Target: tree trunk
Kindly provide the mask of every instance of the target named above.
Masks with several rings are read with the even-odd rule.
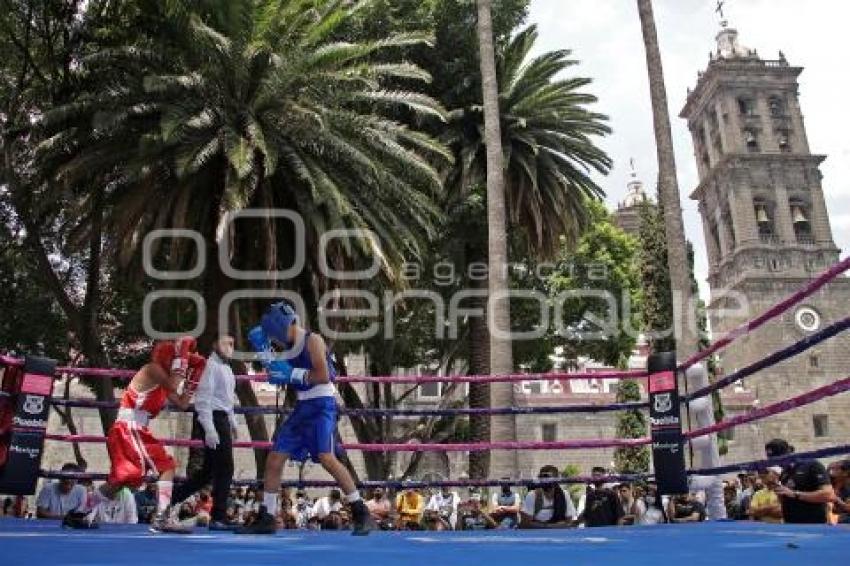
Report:
[[[691,286],[688,267],[687,251],[672,137],[668,104],[661,57],[651,0],[637,0],[646,54],[656,141],[659,176],[659,196],[665,211],[665,231],[667,242],[668,261],[674,306],[674,326],[677,330],[676,341],[677,358],[682,361],[697,351],[698,344],[695,327]]]
[[[513,368],[511,341],[507,335],[510,331],[510,304],[508,298],[508,271],[504,169],[501,129],[492,17],[492,0],[478,0],[478,30],[485,128],[485,137],[487,160],[487,201],[489,276],[488,324],[490,331],[490,371],[495,374],[509,374]],[[491,439],[503,441],[516,440],[516,424],[514,416],[498,416],[491,419]],[[493,471],[501,475],[515,475],[518,469],[516,451],[497,453],[493,461]],[[513,384],[496,384],[491,387],[491,404],[498,406],[514,406]]]
[[[486,321],[486,302],[483,298],[475,297],[471,300],[470,308],[482,309],[482,316],[472,316],[469,320],[469,343],[470,375],[485,375],[490,373],[490,338]],[[471,451],[469,455],[469,476],[473,479],[484,479],[489,476],[490,462],[490,451]],[[491,385],[487,383],[470,383],[469,388],[469,408],[486,409],[491,408]],[[469,442],[488,442],[490,438],[490,417],[485,415],[471,415],[469,421]],[[484,282],[479,282],[482,287]]]

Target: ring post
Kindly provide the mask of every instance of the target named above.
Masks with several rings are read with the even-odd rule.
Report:
[[[684,453],[684,440],[682,435],[681,414],[676,367],[676,354],[672,352],[663,352],[650,355],[648,361],[648,381],[653,464],[659,495],[670,495],[687,493],[688,489]]]
[[[33,495],[36,489],[41,463],[57,362],[51,359],[27,355],[23,370],[8,389],[14,408],[6,462],[0,469],[0,492],[15,495]]]

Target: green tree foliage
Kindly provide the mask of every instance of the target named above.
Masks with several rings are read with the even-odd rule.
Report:
[[[648,472],[650,455],[648,447],[643,446],[639,447],[618,447],[615,451],[614,459],[617,472],[624,474],[641,473]],[[648,430],[645,414],[641,410],[631,409],[620,413],[617,418],[616,438],[628,439],[643,438],[647,436]],[[640,402],[641,398],[640,386],[637,382],[629,380],[621,380],[618,385],[616,401],[620,403]]]
[[[673,306],[667,258],[663,209],[651,203],[643,203],[641,210],[641,222],[639,234],[640,248],[639,259],[643,296],[643,327],[646,332],[653,352],[675,351],[675,338],[673,334]]]

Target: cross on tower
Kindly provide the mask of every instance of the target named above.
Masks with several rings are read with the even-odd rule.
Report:
[[[729,24],[725,17],[724,8],[727,0],[717,0],[717,5],[715,11],[720,17],[720,22],[721,26],[725,28]]]

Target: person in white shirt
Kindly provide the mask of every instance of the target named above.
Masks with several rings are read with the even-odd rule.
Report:
[[[319,521],[322,521],[329,517],[332,513],[340,513],[343,508],[341,492],[336,489],[332,489],[329,494],[330,495],[318,499],[313,506],[312,512],[312,516],[316,517]]]
[[[75,480],[70,478],[64,478],[57,481],[46,483],[38,495],[36,502],[36,516],[40,519],[61,519],[71,512],[82,512],[86,511],[87,497],[86,489]],[[72,463],[67,463],[60,468],[62,472],[76,473],[80,472],[79,467]]]
[[[573,525],[577,517],[576,511],[571,498],[562,488],[551,480],[560,477],[560,473],[556,467],[550,465],[542,467],[537,478],[544,480],[546,484],[528,493],[522,506],[520,528],[529,529],[567,528]]]
[[[442,521],[444,529],[453,530],[457,529],[458,509],[460,501],[459,495],[455,492],[452,492],[449,487],[445,487],[440,491],[433,493],[426,504],[425,511],[426,519],[437,520]]]
[[[172,504],[177,504],[212,482],[213,505],[209,525],[210,530],[231,530],[236,526],[226,523],[227,503],[234,471],[233,450],[232,444],[237,434],[237,423],[234,412],[235,377],[229,362],[234,350],[234,340],[231,335],[222,333],[214,345],[194,396],[196,424],[193,428],[193,438],[202,438],[205,446],[203,467],[184,483],[175,488],[172,499]]]
[[[105,497],[99,498],[98,502],[88,514],[86,518],[90,523],[111,524],[134,524],[138,523],[138,514],[134,496],[128,488],[124,487],[119,490],[109,499]]]

